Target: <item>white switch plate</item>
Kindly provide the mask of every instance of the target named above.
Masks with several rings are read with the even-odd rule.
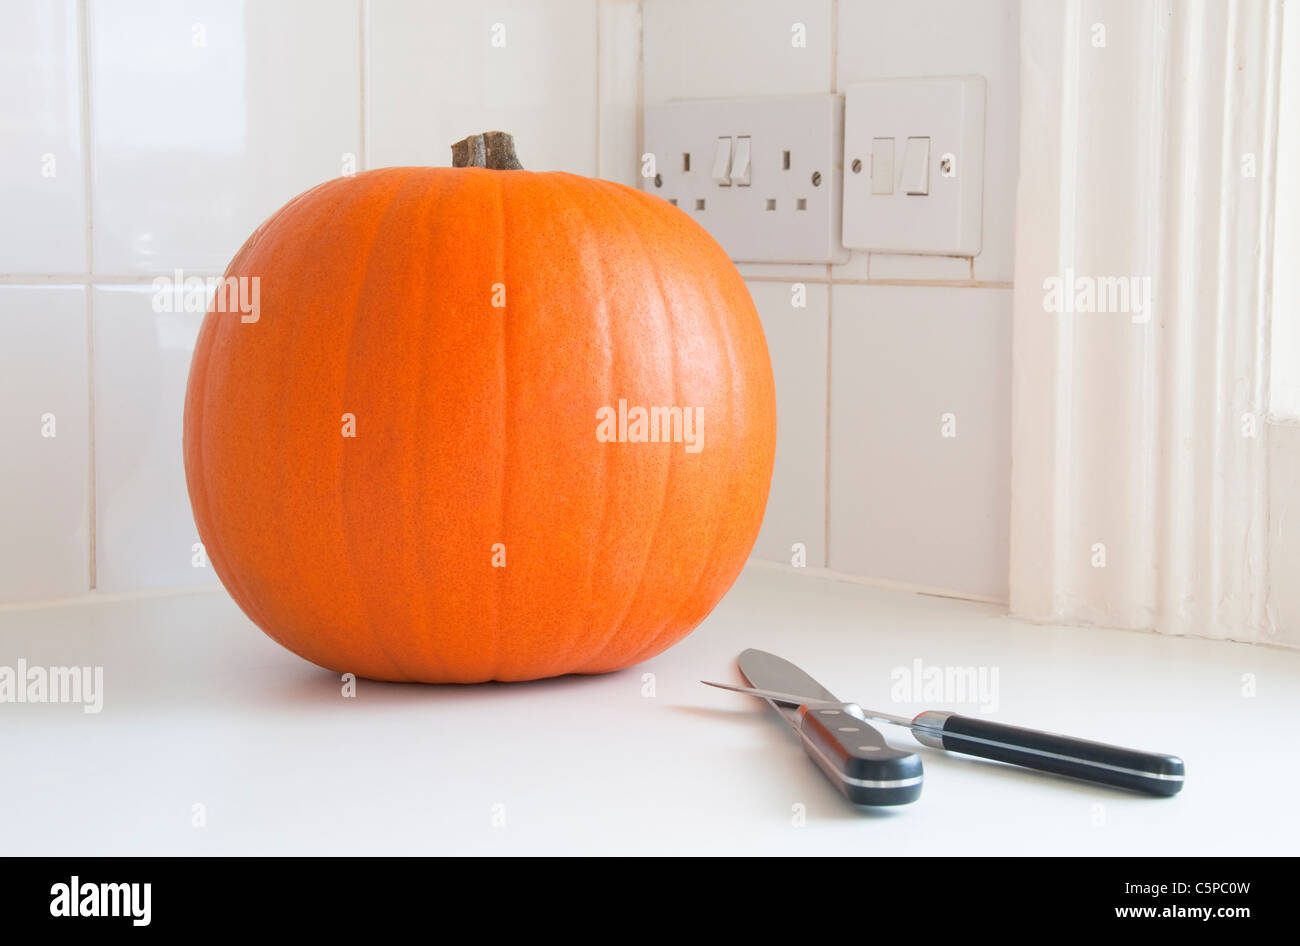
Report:
[[[845,247],[899,253],[976,256],[981,250],[984,137],[985,79],[980,76],[881,79],[848,86],[845,102],[843,213],[842,243]],[[928,195],[907,194],[903,184],[907,138],[929,138]],[[872,193],[872,148],[879,154],[879,139],[893,139],[892,193]]]
[[[645,148],[654,158],[653,175],[643,159],[642,188],[676,204],[708,230],[735,262],[829,263],[847,261],[850,255],[840,242],[842,201],[843,99],[839,94],[745,99],[680,101],[647,107],[645,117]],[[733,160],[737,150],[735,139],[749,137],[749,185],[719,183],[714,179],[719,138],[731,139]]]

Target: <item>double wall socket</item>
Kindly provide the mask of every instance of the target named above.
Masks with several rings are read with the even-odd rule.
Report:
[[[643,157],[642,188],[671,202],[700,222],[736,262],[830,263],[847,261],[849,254],[841,243],[843,128],[843,97],[838,95],[670,102],[645,109],[645,149],[652,162]]]
[[[981,250],[985,96],[985,80],[979,76],[879,79],[849,86],[846,93],[845,118],[843,245],[852,248],[901,253],[976,256]]]

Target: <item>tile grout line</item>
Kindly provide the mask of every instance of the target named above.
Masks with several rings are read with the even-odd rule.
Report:
[[[15,286],[78,286],[90,284],[131,286],[140,285],[152,285],[158,279],[170,279],[169,274],[159,272],[150,274],[128,275],[111,275],[91,273],[32,273],[0,274],[0,285]],[[202,278],[215,278],[223,275],[221,271],[209,270],[184,269],[191,276]]]
[[[860,278],[809,276],[799,276],[747,275],[742,272],[742,278],[747,282],[792,284],[796,283],[840,285],[926,287],[934,288],[1013,289],[1015,285],[1011,282],[985,281],[962,279],[942,280],[944,279]]]
[[[359,116],[360,120],[359,139],[359,171],[369,170],[368,139],[367,129],[368,119],[368,108],[367,104],[368,88],[367,73],[369,62],[367,50],[367,35],[366,26],[370,0],[359,0],[358,6],[359,16],[358,28],[359,48]]]
[[[826,266],[827,294],[827,331],[826,364],[824,460],[824,505],[823,554],[822,568],[830,568],[831,518],[831,447],[832,425],[832,376],[833,291],[836,281],[833,267],[829,262]],[[830,87],[832,94],[839,94],[838,79],[839,0],[831,0],[830,42]],[[844,169],[841,167],[841,200],[843,193],[843,181]]]
[[[830,568],[831,510],[831,467],[832,401],[831,393],[833,310],[833,283],[829,283],[827,289],[827,332],[825,410],[824,493],[823,568]]]
[[[799,274],[783,275],[747,274],[742,271],[741,276],[746,282],[831,284],[837,285],[891,286],[949,288],[1014,289],[1013,281],[982,280],[962,278],[956,279],[859,278],[830,275]],[[0,274],[0,286],[84,285],[90,283],[109,285],[152,285],[155,280],[168,277],[168,273],[157,272],[137,275],[111,275],[98,273],[18,273]],[[223,276],[222,270],[185,269],[188,275],[203,278]]]
[[[54,598],[4,602],[0,604],[0,615],[8,613],[81,606],[114,602],[125,602],[218,593],[224,590],[219,581],[202,585],[183,585],[154,588],[138,588],[125,591],[107,592],[95,590]]]
[[[601,41],[602,37],[601,26],[604,7],[602,0],[595,0],[595,64],[594,89],[595,99],[594,110],[595,114],[594,157],[595,177],[601,178],[605,177],[602,162],[602,139],[601,128],[602,106],[602,76],[604,61],[604,52]]]
[[[91,128],[90,63],[88,24],[89,17],[88,0],[78,0],[77,9],[81,141],[82,151],[82,180],[85,215],[84,251],[86,263],[86,278],[79,281],[83,288],[87,356],[88,458],[87,507],[88,589],[93,592],[97,586],[97,517],[95,428],[96,424],[94,322],[90,274],[94,272],[93,239],[93,185]]]
[[[830,26],[830,87],[832,94],[838,94],[838,60],[839,0],[832,0]]]
[[[637,38],[636,93],[635,113],[636,111],[634,178],[637,187],[641,189],[644,182],[641,178],[641,164],[644,153],[644,102],[645,70],[644,43],[644,0],[637,0],[637,20],[638,34]]]
[[[906,582],[884,577],[860,575],[810,566],[794,566],[781,561],[751,557],[747,561],[745,567],[782,572],[805,578],[842,582],[883,591],[983,604],[1004,605],[1008,603],[1007,598],[968,591]]]

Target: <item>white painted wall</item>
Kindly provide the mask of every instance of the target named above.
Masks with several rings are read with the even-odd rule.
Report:
[[[883,75],[981,73],[989,82],[984,251],[973,259],[857,255],[843,266],[744,268],[769,336],[778,384],[780,439],[771,505],[755,555],[788,562],[793,542],[807,545],[808,565],[983,597],[1006,598],[1010,290],[1017,147],[1016,0],[793,0],[545,0],[467,4],[458,0],[185,0],[164,5],[138,0],[6,0],[0,25],[0,467],[0,603],[208,584],[214,575],[191,564],[194,535],[180,461],[180,407],[198,315],[154,313],[149,288],[155,274],[216,275],[254,226],[301,189],[345,171],[401,163],[446,163],[449,142],[493,126],[514,131],[526,164],[636,183],[642,105],[670,98],[836,91],[853,81]],[[808,285],[808,308],[790,306],[793,281]],[[958,437],[940,437],[941,413],[956,413]],[[505,50],[490,45],[495,23],[505,24]],[[56,437],[43,437],[40,417],[56,415]],[[807,46],[790,44],[795,23],[806,27]]]

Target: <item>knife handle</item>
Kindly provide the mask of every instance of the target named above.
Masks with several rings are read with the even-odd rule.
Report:
[[[913,720],[913,734],[924,744],[968,755],[1014,764],[1024,767],[1160,796],[1172,796],[1181,790],[1184,780],[1184,763],[1179,757],[1135,750],[942,712],[926,711]]]
[[[878,806],[906,804],[919,798],[922,785],[922,762],[917,753],[891,747],[874,727],[842,709],[800,706],[798,710],[798,731],[807,753],[847,798],[856,804]]]

